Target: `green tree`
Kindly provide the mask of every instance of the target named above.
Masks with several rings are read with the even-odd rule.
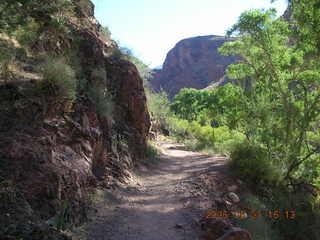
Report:
[[[309,64],[313,64],[307,60],[315,61],[314,58],[318,59],[320,54],[320,37],[319,39],[320,31],[320,0],[289,0],[290,8],[292,12],[292,23],[291,23],[295,41],[297,48],[301,48],[305,53],[308,57],[308,60],[306,57],[305,59]]]
[[[171,108],[174,113],[181,118],[190,121],[199,121],[203,125],[210,124],[211,120],[217,120],[222,125],[226,125],[231,129],[235,127],[239,119],[239,114],[240,105],[239,98],[241,94],[241,88],[230,83],[222,87],[217,88],[209,90],[183,89],[176,95],[172,104],[171,103]]]
[[[169,125],[168,120],[171,116],[172,114],[170,110],[170,103],[168,98],[168,94],[166,92],[162,91],[158,93],[152,92],[154,91],[149,90],[147,96],[147,103],[149,112],[150,112],[153,123],[153,126],[155,130],[168,130],[169,128],[168,123]]]
[[[171,105],[171,109],[175,114],[181,118],[190,121],[198,120],[197,119],[200,113],[206,107],[205,103],[207,99],[208,93],[207,91],[200,91],[196,89],[188,88],[184,88],[176,95],[172,104]]]
[[[231,129],[235,129],[241,119],[241,112],[242,114],[241,108],[243,107],[240,100],[242,92],[240,87],[229,83],[225,85],[212,90],[211,93],[212,96],[211,99],[214,99],[214,102],[209,100],[207,104],[209,111],[215,120],[216,120],[222,125],[226,125]]]
[[[295,35],[300,35],[294,27],[289,28],[289,24],[276,17],[276,10],[261,11],[253,10],[244,12],[240,17],[238,22],[228,31],[228,35],[236,36],[238,40],[226,43],[219,51],[225,55],[236,55],[241,56],[242,61],[236,64],[230,65],[227,70],[228,78],[250,80],[252,87],[248,90],[243,90],[243,95],[239,100],[244,107],[242,115],[241,128],[245,130],[246,134],[251,142],[261,144],[267,151],[268,160],[282,169],[284,178],[288,180],[297,175],[300,166],[318,151],[310,146],[305,133],[319,116],[320,112],[320,82],[319,61],[310,55],[310,51],[315,54],[315,46],[309,43],[308,39],[299,38],[294,41],[290,41]],[[292,1],[298,9],[307,2]],[[300,12],[298,10],[293,12],[298,16]],[[305,34],[308,30],[302,30]],[[302,25],[296,22],[297,26]],[[301,48],[302,44],[306,48]],[[313,48],[312,52],[309,47]]]

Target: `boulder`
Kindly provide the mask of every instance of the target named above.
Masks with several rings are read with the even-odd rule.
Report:
[[[203,238],[206,240],[213,240],[217,239],[221,236],[223,235],[232,228],[232,224],[228,221],[225,219],[218,219],[208,218],[210,219],[203,220],[201,224],[201,228],[204,232],[203,234]]]

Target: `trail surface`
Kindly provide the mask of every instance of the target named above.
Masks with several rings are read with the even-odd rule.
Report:
[[[99,205],[96,218],[89,224],[84,231],[86,236],[80,239],[99,240],[192,240],[199,239],[199,229],[196,219],[200,216],[201,205],[205,205],[206,201],[200,196],[203,195],[201,188],[196,180],[202,174],[210,171],[211,176],[219,177],[219,175],[227,170],[225,157],[216,155],[207,155],[183,150],[181,145],[170,143],[162,143],[161,147],[163,150],[164,154],[152,168],[145,169],[141,170],[137,182],[131,185],[112,193],[106,193],[106,200]],[[203,208],[210,208],[210,202]]]

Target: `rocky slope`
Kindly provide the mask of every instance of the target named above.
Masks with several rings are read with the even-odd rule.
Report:
[[[181,88],[193,88],[200,89],[205,88],[210,84],[218,83],[225,84],[225,81],[221,80],[224,76],[226,67],[230,64],[235,62],[236,58],[232,56],[221,56],[218,52],[218,48],[228,41],[230,40],[224,37],[211,35],[209,36],[202,36],[185,39],[178,42],[174,48],[169,51],[166,58],[162,69],[155,71],[151,83],[156,90],[163,89],[168,92],[171,97],[178,93]]]
[[[86,220],[88,205],[95,188],[99,186],[110,187],[114,180],[124,181],[130,174],[129,170],[143,158],[146,147],[146,139],[150,124],[143,84],[135,65],[123,59],[116,44],[110,39],[102,38],[101,27],[94,17],[94,5],[88,0],[74,1],[76,15],[66,23],[67,29],[66,34],[59,37],[59,41],[51,45],[38,43],[33,47],[46,46],[55,46],[49,50],[64,56],[72,48],[77,63],[79,79],[86,79],[86,85],[78,89],[76,101],[66,109],[64,104],[52,98],[35,94],[42,79],[37,66],[43,62],[42,56],[27,54],[23,48],[15,46],[19,55],[14,62],[22,68],[12,73],[14,81],[0,78],[0,187],[0,239],[66,239],[46,223],[50,223],[57,229],[62,229],[69,224],[78,224]],[[105,81],[102,87],[111,93],[114,107],[112,116],[100,116],[95,106],[85,93],[89,87],[96,84],[96,71],[101,72]],[[3,44],[10,45],[9,40],[2,40]],[[36,49],[36,51],[46,51],[49,49]]]

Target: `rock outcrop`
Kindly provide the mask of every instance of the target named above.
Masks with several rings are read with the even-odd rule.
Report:
[[[174,48],[169,51],[166,58],[162,69],[155,71],[151,83],[154,89],[158,90],[162,89],[169,93],[171,97],[178,93],[181,88],[191,88],[202,89],[207,87],[208,85],[220,82],[225,85],[226,81],[221,81],[225,74],[225,70],[228,65],[236,61],[236,57],[232,56],[221,56],[218,52],[218,48],[231,39],[220,36],[209,35],[211,36],[201,36],[182,40],[176,44]]]
[[[15,76],[16,81],[9,84],[0,81],[0,184],[0,239],[66,239],[59,232],[49,228],[48,223],[62,230],[69,224],[78,224],[86,220],[90,195],[97,186],[110,187],[114,178],[123,181],[130,175],[129,171],[144,155],[150,123],[143,83],[134,64],[120,58],[117,46],[112,40],[101,40],[100,27],[93,15],[94,5],[89,1],[75,1],[77,17],[67,22],[68,32],[57,45],[59,53],[73,49],[79,70],[77,74],[81,73],[87,84],[77,91],[77,99],[68,111],[58,102],[46,100],[34,93],[42,76],[37,73],[37,64],[41,63],[41,58],[24,56],[18,60],[24,67],[24,74],[27,78]],[[112,116],[99,115],[95,106],[84,93],[89,87],[97,83],[93,73],[98,70],[105,75],[100,77],[106,80],[101,87],[108,89],[111,95],[114,108]]]

